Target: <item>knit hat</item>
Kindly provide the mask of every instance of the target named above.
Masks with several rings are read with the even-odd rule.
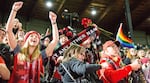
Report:
[[[26,33],[24,37],[25,42],[31,34],[37,34],[39,39],[40,39],[40,34],[38,32],[34,31],[30,31]]]
[[[103,49],[104,51],[107,47],[115,45],[118,47],[120,46],[120,45],[119,41],[115,41],[109,40],[110,41],[106,41],[103,45]]]

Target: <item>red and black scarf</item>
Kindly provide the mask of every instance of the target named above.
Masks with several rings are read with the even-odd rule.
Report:
[[[85,29],[72,38],[63,45],[59,47],[59,48],[55,50],[53,54],[53,58],[56,58],[62,55],[65,50],[69,47],[71,43],[75,44],[79,44],[79,45],[89,38],[90,35],[92,34],[96,34],[97,28],[93,27],[89,27]]]
[[[44,73],[42,62],[42,57],[40,57],[37,59],[31,62],[24,60],[26,61],[20,61],[18,58],[19,55],[15,55],[14,58],[14,66],[12,74],[10,79],[8,83],[40,83],[40,73]]]

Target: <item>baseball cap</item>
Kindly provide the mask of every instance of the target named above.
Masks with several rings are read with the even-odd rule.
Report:
[[[120,42],[119,41],[115,41],[109,40],[110,41],[106,41],[103,45],[103,49],[104,51],[107,47],[115,45],[118,47],[120,46]]]

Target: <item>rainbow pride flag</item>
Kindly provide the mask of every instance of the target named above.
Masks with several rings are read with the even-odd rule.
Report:
[[[123,47],[134,48],[134,45],[132,39],[129,38],[125,35],[124,34],[122,28],[122,24],[124,23],[120,23],[120,26],[117,33],[116,37],[116,41],[119,41],[120,43]]]

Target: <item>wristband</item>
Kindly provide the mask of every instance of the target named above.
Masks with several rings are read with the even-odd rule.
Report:
[[[51,23],[54,24],[56,24],[56,22]]]

